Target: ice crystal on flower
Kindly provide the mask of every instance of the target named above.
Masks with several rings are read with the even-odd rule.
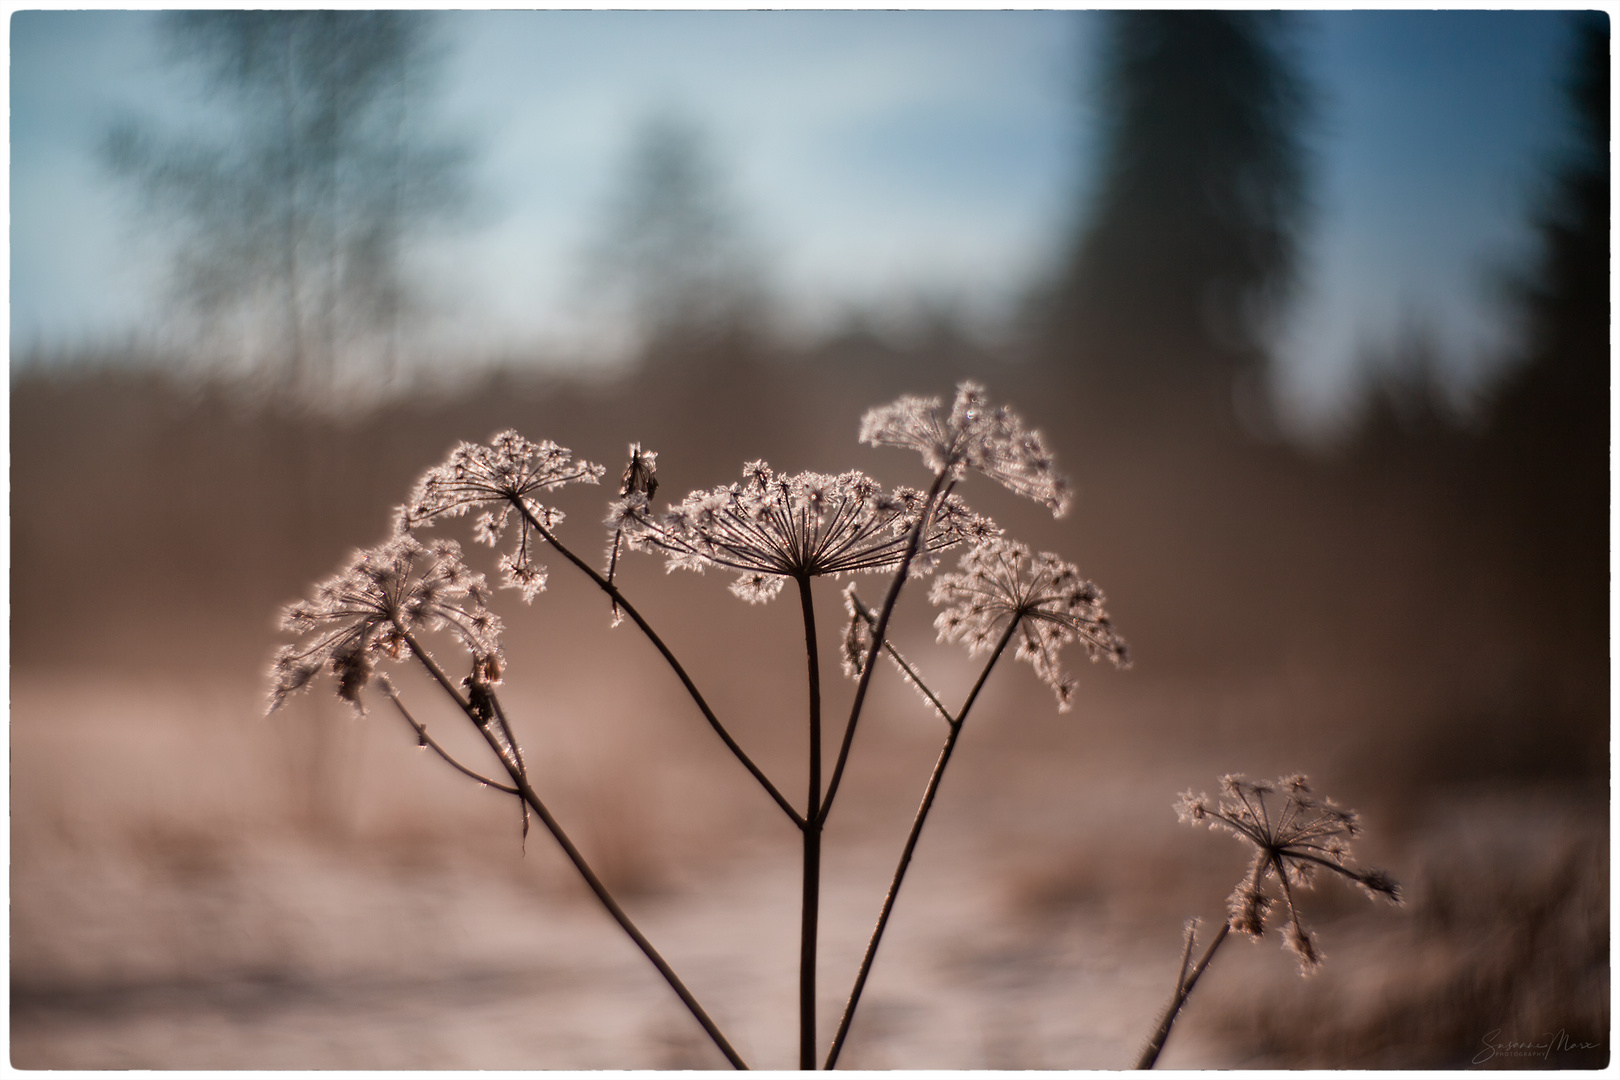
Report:
[[[534,561],[534,547],[539,543],[522,514],[523,509],[547,530],[555,527],[563,518],[562,512],[538,502],[535,493],[554,490],[572,482],[597,484],[605,468],[572,458],[571,452],[551,441],[533,442],[510,430],[494,435],[488,445],[461,442],[445,463],[426,472],[399,516],[401,532],[430,525],[440,516],[461,516],[474,509],[483,508],[474,526],[475,540],[496,547],[513,516],[519,517],[517,548],[500,559],[505,587],[520,589],[526,602],[545,587],[546,571]]]
[[[1016,624],[1017,658],[1029,661],[1040,677],[1054,689],[1061,712],[1071,708],[1076,683],[1060,666],[1059,651],[1068,643],[1079,640],[1093,661],[1105,656],[1118,666],[1128,666],[1128,648],[1112,627],[1100,589],[1080,576],[1076,567],[1047,552],[1034,557],[1027,546],[1000,538],[976,545],[960,560],[961,573],[943,574],[935,583],[930,598],[937,605],[949,605],[934,620],[941,641],[964,641],[973,656],[991,650],[1010,624]]]
[[[345,571],[315,587],[313,599],[295,603],[284,609],[282,628],[304,636],[301,642],[282,647],[271,666],[270,711],[279,708],[290,694],[303,689],[325,668],[337,678],[339,696],[355,705],[380,656],[398,659],[410,656],[409,638],[423,632],[449,630],[487,670],[498,670],[500,620],[488,610],[489,591],[483,576],[467,569],[457,543],[444,539],[425,545],[408,535],[399,535],[375,548],[358,551]]]
[[[1325,869],[1357,883],[1370,895],[1400,903],[1399,887],[1382,871],[1349,867],[1349,842],[1361,831],[1355,814],[1311,795],[1307,778],[1296,774],[1271,782],[1252,782],[1236,774],[1221,778],[1225,797],[1213,803],[1208,796],[1185,792],[1175,806],[1182,821],[1229,832],[1255,849],[1246,878],[1237,887],[1228,901],[1230,929],[1258,938],[1264,934],[1267,914],[1277,905],[1260,887],[1267,878],[1276,880],[1288,915],[1283,944],[1295,954],[1305,975],[1320,967],[1321,957],[1313,936],[1303,926],[1294,900],[1294,888],[1310,888],[1318,869]]]
[[[1053,457],[1039,432],[1027,430],[1018,416],[1005,407],[990,408],[983,387],[968,381],[960,383],[952,406],[947,412],[941,399],[905,395],[889,405],[870,409],[862,419],[859,440],[875,446],[891,446],[918,450],[929,468],[955,482],[971,469],[982,473],[1018,494],[1046,505],[1057,516],[1063,516],[1071,497],[1068,482],[1054,471]]]
[[[768,601],[779,593],[786,579],[892,569],[905,557],[911,531],[925,508],[923,493],[905,487],[886,493],[874,480],[854,470],[837,476],[810,472],[779,476],[762,460],[744,466],[744,482],[693,493],[661,515],[651,512],[646,495],[632,493],[611,505],[608,521],[635,549],[665,553],[669,570],[717,567],[740,573],[731,591],[751,604]],[[972,512],[954,495],[939,501],[919,546],[918,572],[927,571],[926,557],[966,541],[975,542],[1000,532],[992,522]]]

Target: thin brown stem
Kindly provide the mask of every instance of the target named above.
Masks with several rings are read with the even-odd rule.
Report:
[[[1183,951],[1177,977],[1176,985],[1178,989],[1184,984],[1191,958],[1192,951],[1195,944],[1196,934],[1200,921],[1196,918],[1192,918],[1186,925]]]
[[[817,945],[821,827],[819,808],[821,796],[821,714],[819,659],[812,593],[809,578],[801,575],[797,580],[802,606],[807,657],[809,736],[808,796],[803,832],[803,877],[800,972],[800,1070],[815,1070]]]
[[[608,569],[605,580],[611,585],[614,577],[622,540],[622,528],[615,530],[611,549]],[[619,616],[619,608],[616,600],[610,600],[610,608],[616,626]]]
[[[1018,624],[1016,617],[1009,624],[956,717],[950,719],[950,730],[929,780],[888,891],[826,1061],[825,1069],[835,1068],[893,908],[943,776],[969,713],[991,672],[1013,636]]]
[[[834,770],[820,809],[820,821],[824,823],[829,813],[843,774],[878,654],[884,641],[889,621],[932,516],[935,505],[946,478],[946,472],[941,472],[934,480],[927,494],[922,514],[912,532],[905,556],[897,569],[874,627],[874,639],[860,675]]]
[[[519,499],[511,502],[519,511],[525,522],[561,554],[594,581],[642,631],[667,662],[717,735],[784,812],[802,830],[805,826],[805,820],[730,735],[715,715],[683,667],[665,644],[635,608],[614,585],[564,545],[529,512]]]
[[[491,687],[486,692],[489,703],[500,725],[501,733],[510,747],[519,773],[526,777],[526,764],[523,759],[522,752],[498,698]],[[519,803],[522,810],[522,827],[520,850],[526,855],[526,841],[530,825],[528,804],[520,796]]]
[[[1136,1069],[1152,1069],[1163,1048],[1174,1022],[1197,982],[1230,932],[1230,922],[1225,920],[1198,963],[1184,981],[1178,984],[1154,1034],[1145,1048],[1137,1064]]]
[[[412,652],[481,733],[502,762],[522,798],[541,820],[601,904],[648,958],[734,1068],[747,1069],[746,1064],[673,970],[615,900],[532,788],[518,763],[502,753],[499,737],[455,687],[436,662],[403,627],[399,627]]]
[[[890,659],[902,673],[924,696],[941,718],[948,724],[953,722],[952,714],[944,705],[905,658],[886,638],[883,642],[883,649],[889,655]],[[875,617],[852,590],[850,597],[858,614],[869,627],[875,627]]]
[[[1140,1069],[1151,1069],[1161,1052],[1169,1033],[1185,1002],[1199,979],[1230,932],[1231,917],[1228,916],[1194,969],[1183,981],[1178,981],[1177,989],[1166,1009],[1154,1034],[1144,1049],[1136,1067]],[[1251,873],[1249,883],[1252,889],[1258,887],[1268,864],[1263,860],[1256,863]],[[1182,965],[1185,970],[1186,959],[1184,955]],[[1189,937],[1189,951],[1192,942]]]
[[[461,773],[485,786],[513,795],[520,795],[518,789],[483,775],[460,763],[427,734],[426,726],[417,721],[406,708],[389,682],[381,680],[385,694],[418,736],[419,745],[431,749],[441,758]]]

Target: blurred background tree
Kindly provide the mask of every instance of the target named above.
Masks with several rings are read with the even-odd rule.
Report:
[[[310,395],[330,389],[342,363],[368,350],[385,378],[394,373],[408,296],[403,254],[406,241],[430,221],[455,211],[464,201],[465,146],[425,134],[420,109],[433,87],[437,57],[428,17],[416,12],[200,11],[170,15],[166,28],[175,61],[199,72],[209,105],[223,110],[225,123],[218,132],[171,133],[153,121],[127,118],[112,127],[102,149],[110,167],[136,187],[172,245],[173,283],[208,347],[270,364],[287,390]]]
[[[626,330],[634,357],[642,364],[700,367],[731,356],[760,351],[767,333],[767,298],[763,282],[763,258],[746,226],[704,131],[695,122],[669,111],[647,118],[635,132],[596,239],[586,254],[584,281],[594,303]]]
[[[1607,16],[1599,14],[1581,19],[1565,86],[1576,139],[1551,170],[1548,185],[1533,214],[1539,243],[1534,260],[1510,288],[1509,301],[1518,304],[1524,320],[1524,345],[1518,361],[1487,402],[1486,425],[1475,455],[1476,498],[1503,522],[1505,547],[1514,553],[1515,586],[1535,596],[1544,632],[1534,635],[1520,662],[1535,670],[1544,721],[1580,718],[1583,748],[1600,749],[1607,734],[1609,600],[1608,589],[1610,502],[1610,39]]]
[[[1104,131],[1099,176],[1061,275],[1046,301],[1056,357],[1088,389],[1112,394],[1193,395],[1225,414],[1235,392],[1255,398],[1268,362],[1267,336],[1295,286],[1299,232],[1306,219],[1308,169],[1302,138],[1311,96],[1289,48],[1290,16],[1276,12],[1222,11],[1188,12],[1138,11],[1109,15],[1098,94]]]

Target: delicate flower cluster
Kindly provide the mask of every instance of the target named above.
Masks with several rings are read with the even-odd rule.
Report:
[[[1080,640],[1093,662],[1105,655],[1118,666],[1128,666],[1128,651],[1124,641],[1115,632],[1103,606],[1105,598],[1094,584],[1081,578],[1076,567],[1047,552],[1034,557],[1025,545],[998,538],[976,546],[961,558],[961,573],[940,575],[930,595],[933,603],[950,605],[934,620],[941,641],[965,641],[974,656],[992,649],[1010,624],[1017,626],[1017,658],[1029,660],[1038,675],[1054,689],[1062,712],[1071,708],[1076,682],[1062,670],[1058,654],[1065,643]]]
[[[489,445],[461,443],[445,463],[429,470],[422,478],[400,515],[399,528],[406,530],[427,526],[440,516],[459,516],[478,506],[486,508],[476,521],[474,538],[491,546],[497,545],[512,515],[525,511],[548,530],[563,520],[561,512],[542,504],[533,497],[536,492],[553,490],[571,482],[597,484],[605,468],[574,459],[569,450],[549,441],[535,443],[510,430],[493,435]],[[519,520],[517,549],[500,559],[505,587],[520,588],[526,602],[545,587],[546,570],[534,562],[532,547],[539,541],[531,536],[527,520]]]
[[[875,446],[892,446],[918,450],[928,467],[954,481],[961,478],[969,468],[983,473],[1014,492],[1046,505],[1057,516],[1063,516],[1071,497],[1068,482],[1054,472],[1053,458],[1039,432],[1026,430],[1020,418],[1005,407],[990,409],[983,386],[963,381],[947,414],[941,399],[903,396],[890,405],[869,409],[861,422],[860,440]]]
[[[1284,944],[1298,956],[1302,972],[1309,975],[1322,961],[1313,937],[1302,926],[1293,896],[1293,887],[1310,888],[1317,868],[1325,868],[1357,883],[1371,895],[1400,903],[1399,887],[1381,870],[1359,870],[1345,865],[1349,855],[1349,841],[1360,833],[1356,815],[1310,795],[1307,779],[1297,774],[1270,782],[1250,782],[1236,774],[1221,778],[1226,797],[1214,805],[1207,796],[1185,792],[1176,806],[1181,821],[1226,830],[1256,849],[1247,878],[1237,886],[1229,901],[1230,929],[1259,938],[1265,930],[1265,916],[1275,902],[1260,890],[1264,878],[1276,878],[1290,918]],[[1268,797],[1282,794],[1282,806],[1268,805]]]
[[[410,655],[410,636],[448,628],[475,657],[475,671],[499,671],[501,621],[488,610],[489,592],[483,576],[467,569],[458,544],[444,539],[425,546],[410,535],[400,535],[373,549],[358,551],[346,571],[318,585],[312,600],[295,603],[285,609],[281,628],[306,636],[303,642],[282,647],[272,664],[270,710],[280,707],[289,695],[305,688],[324,667],[337,677],[339,696],[355,705],[381,654],[397,660]]]
[[[661,515],[651,513],[646,495],[630,494],[613,504],[608,523],[620,530],[632,548],[666,553],[669,569],[703,570],[712,565],[741,573],[731,591],[751,604],[768,601],[780,592],[786,579],[892,569],[905,558],[910,534],[925,506],[923,493],[902,487],[888,494],[866,475],[853,471],[836,476],[810,472],[779,476],[762,460],[744,466],[745,482],[693,493]],[[996,526],[951,496],[937,504],[912,566],[925,573],[937,552],[965,541],[978,542],[998,534]]]

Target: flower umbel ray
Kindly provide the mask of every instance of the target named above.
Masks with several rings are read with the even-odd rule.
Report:
[[[513,514],[520,516],[516,550],[500,559],[504,586],[520,589],[526,602],[545,587],[546,570],[534,562],[535,539],[518,509],[523,508],[548,530],[563,520],[562,512],[538,502],[534,493],[555,490],[571,482],[598,484],[605,467],[573,458],[570,450],[548,440],[535,443],[510,430],[495,434],[488,445],[461,442],[446,462],[425,472],[400,514],[399,527],[403,531],[429,526],[440,516],[460,516],[475,508],[485,508],[475,524],[474,538],[491,546],[497,545]]]
[[[1061,712],[1070,709],[1077,683],[1062,670],[1058,655],[1065,644],[1079,640],[1093,662],[1105,656],[1117,666],[1129,666],[1128,647],[1112,626],[1100,589],[1081,577],[1076,567],[1047,552],[1033,557],[1028,546],[998,538],[974,546],[960,561],[961,572],[941,575],[931,591],[932,603],[948,605],[934,620],[941,641],[964,641],[973,656],[992,649],[1011,622],[1016,624],[1017,658],[1029,661],[1038,675],[1054,689]]]
[[[501,620],[488,610],[489,591],[482,574],[472,573],[463,562],[459,545],[446,539],[425,545],[409,535],[399,535],[376,547],[356,552],[345,571],[316,586],[313,599],[290,604],[283,613],[282,628],[303,635],[303,641],[282,647],[271,666],[270,712],[280,707],[290,695],[305,688],[324,667],[338,679],[337,695],[355,706],[380,657],[403,659],[411,656],[410,638],[422,632],[448,630],[481,662],[494,665],[500,652]]]
[[[1284,945],[1296,953],[1303,974],[1312,973],[1322,961],[1313,937],[1302,925],[1294,898],[1294,888],[1311,888],[1317,869],[1325,869],[1360,885],[1369,895],[1400,903],[1399,887],[1381,870],[1361,870],[1348,865],[1350,841],[1361,831],[1355,814],[1311,795],[1307,779],[1301,775],[1286,776],[1273,782],[1251,782],[1236,774],[1221,778],[1225,797],[1213,804],[1207,795],[1185,792],[1175,806],[1182,822],[1207,823],[1212,830],[1226,830],[1255,849],[1248,875],[1229,898],[1230,928],[1257,938],[1264,934],[1266,915],[1275,903],[1260,888],[1267,878],[1277,881],[1289,918]]]
[[[862,419],[859,440],[875,446],[892,446],[918,450],[929,468],[953,482],[962,478],[969,469],[980,472],[1014,492],[1046,505],[1058,518],[1066,512],[1071,496],[1068,481],[1056,474],[1052,455],[1039,431],[1027,430],[1020,418],[1004,406],[991,409],[983,387],[967,380],[959,384],[953,405],[947,413],[941,399],[905,395],[889,405],[870,409]]]
[[[924,510],[924,496],[912,488],[899,488],[886,494],[876,482],[856,470],[835,476],[810,472],[779,476],[762,460],[744,466],[745,482],[693,493],[663,514],[652,514],[645,496],[633,493],[613,504],[608,523],[621,530],[632,548],[665,553],[669,569],[703,570],[711,566],[740,572],[731,591],[752,604],[774,598],[788,579],[892,569],[905,557],[910,533]],[[937,504],[919,550],[926,556],[961,543],[997,535],[997,527],[952,496]]]

